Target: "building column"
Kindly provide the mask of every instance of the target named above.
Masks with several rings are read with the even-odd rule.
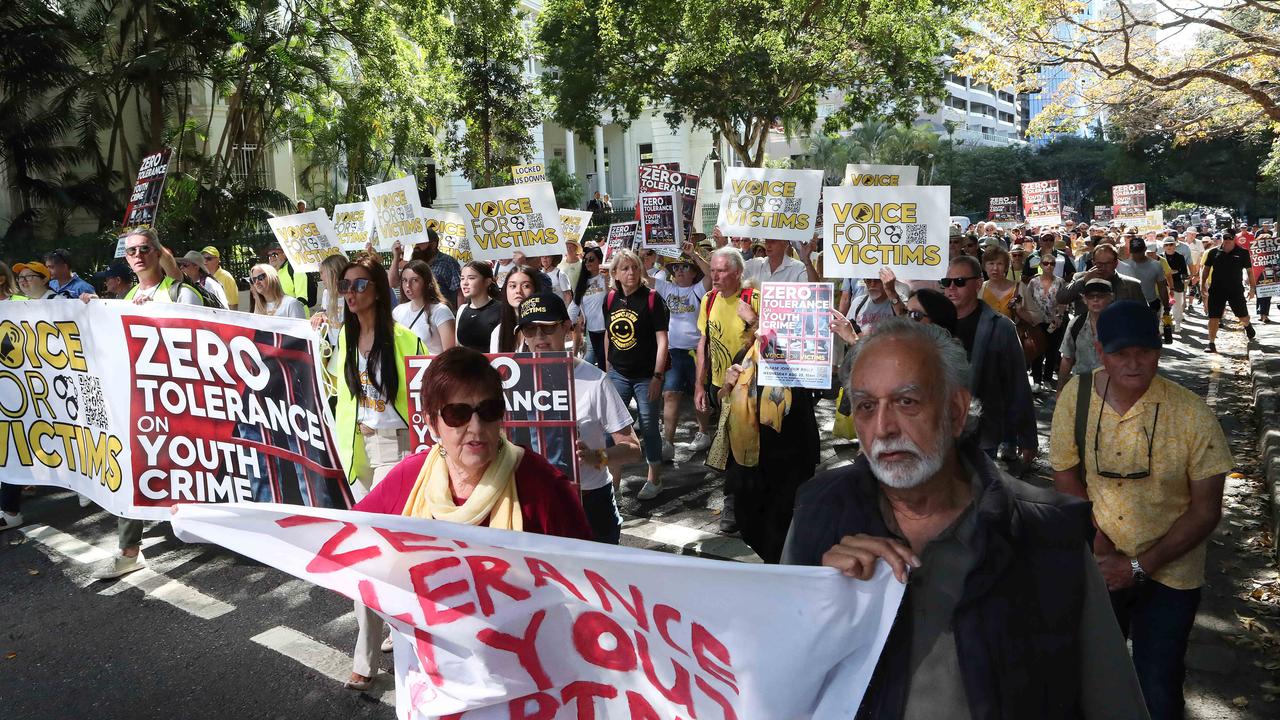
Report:
[[[576,176],[577,172],[576,166],[575,137],[573,130],[565,129],[565,141],[566,147],[565,160],[567,169],[570,175]]]
[[[607,183],[605,157],[605,151],[604,128],[598,124],[594,129],[595,157],[595,169],[597,180],[597,185],[596,189],[603,194],[607,193]]]
[[[538,164],[545,164],[545,155],[546,157],[544,124],[540,122],[530,128],[533,141],[533,154],[529,163]]]
[[[623,155],[624,161],[623,165],[625,194],[630,198],[637,199],[638,193],[638,155],[631,127],[627,126],[624,132],[624,151]]]

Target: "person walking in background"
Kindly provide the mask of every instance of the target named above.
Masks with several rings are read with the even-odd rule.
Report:
[[[397,323],[412,330],[422,341],[431,355],[437,355],[456,344],[456,322],[454,313],[443,297],[434,275],[426,262],[419,260],[411,260],[401,268],[401,290],[404,301],[393,308],[392,314]]]
[[[226,307],[231,310],[239,310],[239,290],[235,278],[225,269],[221,265],[221,255],[219,250],[212,246],[207,246],[200,250],[205,270],[222,286],[227,302]]]

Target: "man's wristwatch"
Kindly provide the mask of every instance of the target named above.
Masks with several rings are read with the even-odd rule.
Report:
[[[1138,582],[1146,581],[1147,575],[1136,557],[1130,559],[1131,568],[1134,580]]]

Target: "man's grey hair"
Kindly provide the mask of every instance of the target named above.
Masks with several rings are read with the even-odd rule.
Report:
[[[745,269],[745,263],[741,253],[737,248],[730,246],[725,246],[715,250],[711,255],[708,264],[718,257],[724,258],[729,261],[739,275],[743,273]]]
[[[978,259],[968,255],[957,255],[950,259],[949,265],[954,265],[961,264],[965,265],[969,268],[970,272],[979,277],[982,277],[982,266]]]
[[[852,371],[860,357],[884,342],[891,339],[914,341],[931,347],[942,370],[943,384],[943,397],[949,399],[954,391],[971,389],[972,369],[966,350],[959,340],[937,325],[917,322],[905,317],[894,317],[878,323],[872,333],[862,338],[852,346],[848,362],[849,374],[845,379],[847,391],[851,392]],[[971,399],[968,416],[962,438],[967,436],[976,430],[981,411],[981,404],[976,397]]]
[[[156,232],[150,228],[143,228],[134,230],[129,232],[127,236],[140,236],[146,238],[150,246],[157,252],[162,252],[162,247],[160,241]]]

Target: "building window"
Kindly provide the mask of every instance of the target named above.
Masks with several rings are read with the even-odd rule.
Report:
[[[639,152],[639,164],[652,164],[654,161],[654,152],[652,143],[641,143],[638,148]]]
[[[240,182],[247,186],[261,188],[269,186],[265,168],[265,158],[259,158],[260,146],[256,144],[236,144],[232,146],[231,157],[231,177],[234,182]]]

